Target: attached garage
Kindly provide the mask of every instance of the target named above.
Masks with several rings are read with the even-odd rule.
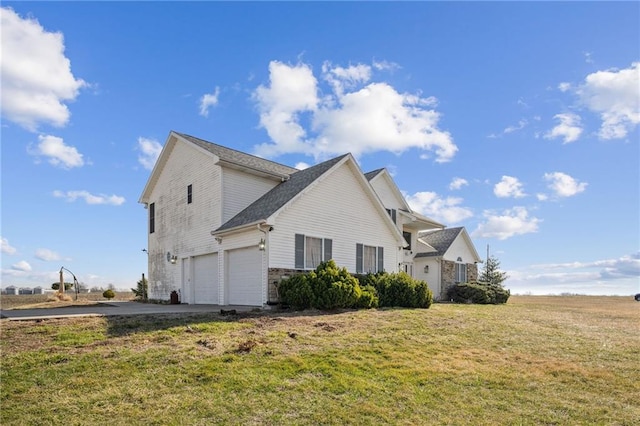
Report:
[[[262,256],[263,252],[258,250],[256,246],[253,246],[245,248],[228,251],[226,269],[227,273],[226,286],[229,305],[237,305],[262,306],[263,302],[262,291]]]
[[[193,257],[193,303],[198,304],[218,304],[219,287],[218,270],[218,253],[210,254]]]

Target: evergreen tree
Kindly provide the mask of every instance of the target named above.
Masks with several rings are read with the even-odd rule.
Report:
[[[143,278],[137,282],[137,288],[133,289],[134,288],[131,289],[133,293],[134,293],[136,297],[142,300],[147,300],[148,296],[148,282],[146,278]]]
[[[498,259],[494,256],[490,256],[486,262],[479,278],[479,281],[491,285],[502,286],[502,283],[509,277],[506,273],[500,270],[500,263]]]

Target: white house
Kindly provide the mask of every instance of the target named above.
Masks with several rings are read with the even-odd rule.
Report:
[[[431,231],[423,231],[418,234],[418,252],[414,260],[415,264],[416,278],[427,282],[436,300],[442,300],[446,298],[446,289],[456,283],[472,281],[477,281],[477,265],[481,260],[465,228],[459,227]]]
[[[403,270],[415,276],[420,231],[441,229],[445,226],[411,211],[387,170],[381,169],[364,175],[351,154],[342,155],[304,170],[299,170],[177,132],[171,132],[156,163],[139,200],[148,209],[149,298],[168,300],[173,291],[178,292],[182,303],[261,306],[278,301],[277,284],[282,278],[315,268],[321,261],[330,259],[354,273]]]

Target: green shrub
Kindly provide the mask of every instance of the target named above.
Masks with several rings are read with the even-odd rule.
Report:
[[[510,292],[508,289],[504,289],[501,285],[481,283],[482,282],[474,282],[472,283],[460,283],[450,287],[447,292],[448,298],[454,302],[459,303],[492,304],[505,304],[510,296]]]
[[[365,286],[361,287],[361,293],[356,303],[356,307],[360,309],[366,309],[377,308],[379,305],[379,300],[376,288],[370,285]]]
[[[108,298],[106,299],[111,299],[115,297],[115,293],[113,290],[109,289],[103,292],[103,297]]]
[[[414,279],[405,272],[387,273],[368,278],[375,282],[375,286],[377,290],[379,299],[379,306],[384,307],[399,307],[422,308],[429,308],[433,301],[433,295],[426,282]]]
[[[357,280],[344,268],[339,268],[332,259],[320,264],[315,271],[309,272],[309,281],[311,285],[313,293],[312,307],[319,309],[327,310],[339,308],[344,308],[355,307],[358,300],[362,292]]]
[[[281,302],[295,309],[301,310],[310,308],[313,297],[313,293],[309,281],[308,274],[298,274],[281,281],[278,287],[278,291]]]

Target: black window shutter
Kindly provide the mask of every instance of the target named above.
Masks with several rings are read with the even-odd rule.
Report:
[[[324,256],[323,260],[326,261],[332,259],[332,239],[324,239]]]
[[[304,269],[304,243],[305,239],[304,235],[300,234],[295,234],[295,269]]]
[[[382,247],[378,247],[377,250],[377,254],[378,272],[384,272],[384,248]]]
[[[392,214],[391,214],[393,222],[396,223],[397,223],[396,221],[397,217],[397,213],[396,209],[392,209]]]
[[[356,273],[360,274],[363,273],[363,244],[356,243]]]

